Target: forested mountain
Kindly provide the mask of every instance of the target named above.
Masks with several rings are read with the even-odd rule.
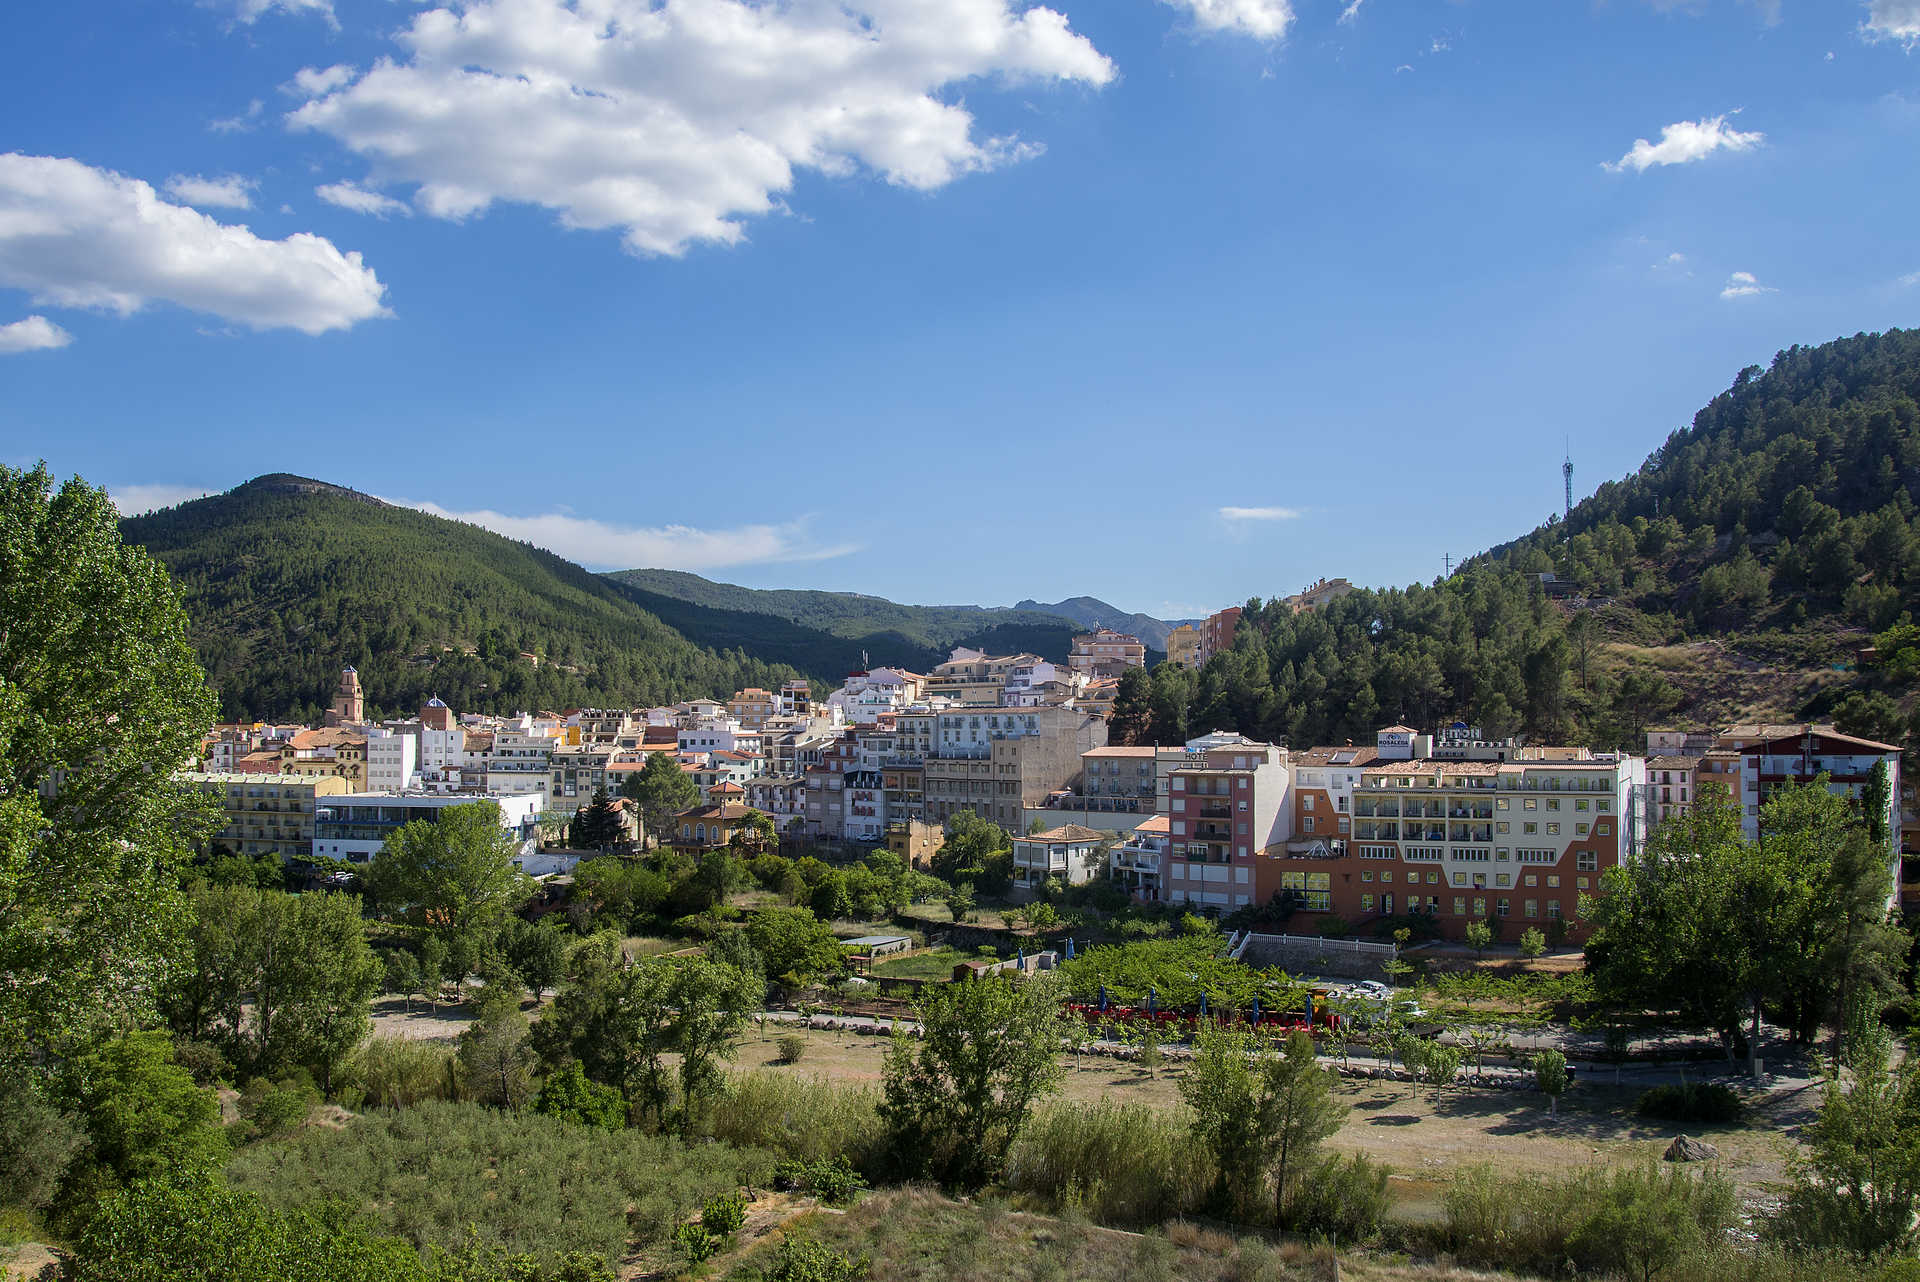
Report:
[[[163,559],[185,596],[195,644],[220,696],[223,717],[317,719],[344,665],[359,667],[372,712],[409,711],[433,693],[460,709],[503,712],[600,704],[629,706],[727,694],[746,684],[769,686],[800,674],[790,666],[696,644],[642,608],[617,585],[547,552],[473,526],[401,508],[322,482],[274,474],[222,494],[122,522],[125,538]]]
[[[1138,637],[1151,650],[1164,652],[1168,635],[1179,623],[1161,620],[1147,614],[1125,612],[1098,598],[1077,596],[1050,605],[1031,600],[1022,600],[1013,609],[1021,611],[1035,611],[1064,617],[1088,629],[1106,627]]]
[[[1166,741],[1222,726],[1298,744],[1360,741],[1388,718],[1425,726],[1460,718],[1499,736],[1514,733],[1607,746],[1637,744],[1647,724],[1674,719],[1708,725],[1742,716],[1835,716],[1846,729],[1903,742],[1914,732],[1914,694],[1895,666],[1853,671],[1856,652],[1873,634],[1910,617],[1920,576],[1920,331],[1893,331],[1782,351],[1766,371],[1752,366],[1624,480],[1607,483],[1560,521],[1474,559],[1442,584],[1356,593],[1301,616],[1274,602],[1251,601],[1236,646],[1193,675],[1162,667],[1149,687],[1134,687],[1116,730]],[[1545,573],[1572,583],[1568,600],[1544,590]]]
[[[824,633],[861,642],[852,651],[869,650],[872,664],[939,662],[955,645],[968,645],[998,653],[1027,651],[1064,662],[1074,634],[1088,625],[1076,616],[1025,603],[1014,609],[973,606],[910,606],[863,594],[812,590],[763,590],[716,582],[684,571],[633,568],[606,576],[646,595],[647,606],[670,618],[666,598],[736,616],[732,622],[717,618],[704,620],[722,631],[744,626],[743,616],[769,616]],[[694,615],[685,615],[690,630],[700,627]],[[901,653],[908,646],[919,651],[917,659]],[[1116,617],[1126,617],[1112,607],[1104,607]]]

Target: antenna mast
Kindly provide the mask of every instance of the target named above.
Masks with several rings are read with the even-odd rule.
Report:
[[[1569,449],[1565,455],[1562,470],[1564,486],[1564,521],[1570,523],[1572,502],[1573,466],[1571,462]]]

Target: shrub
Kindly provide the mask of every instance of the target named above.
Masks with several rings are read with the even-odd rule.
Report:
[[[711,1130],[714,1137],[732,1144],[769,1149],[781,1157],[806,1163],[843,1159],[856,1169],[876,1174],[883,1134],[877,1117],[877,1094],[869,1088],[837,1086],[822,1080],[761,1070],[732,1077],[724,1104],[714,1110]]]
[[[858,1282],[868,1276],[871,1266],[868,1256],[851,1257],[810,1239],[790,1238],[782,1242],[773,1264],[761,1274],[765,1282]]]
[[[1589,1170],[1557,1180],[1497,1175],[1490,1167],[1471,1168],[1457,1176],[1445,1194],[1441,1245],[1462,1260],[1516,1271],[1561,1272],[1568,1263],[1585,1272],[1653,1278],[1684,1257],[1709,1257],[1728,1250],[1724,1235],[1735,1219],[1736,1205],[1730,1181],[1713,1171],[1696,1176],[1679,1167],[1663,1171],[1652,1165],[1615,1171]]]
[[[1688,1122],[1727,1123],[1738,1121],[1744,1113],[1744,1106],[1738,1095],[1729,1087],[1714,1083],[1690,1083],[1657,1085],[1643,1093],[1638,1102],[1637,1111],[1640,1116],[1662,1120]]]
[[[463,1093],[463,1077],[454,1048],[441,1043],[394,1038],[373,1038],[362,1044],[348,1060],[345,1069],[346,1079],[360,1090],[364,1103],[369,1107],[404,1108],[428,1101],[458,1099]]]
[[[807,1044],[804,1038],[795,1034],[786,1034],[777,1039],[778,1058],[780,1063],[789,1065],[798,1063],[803,1058]]]
[[[810,1191],[822,1200],[835,1205],[846,1204],[868,1185],[843,1157],[829,1161],[800,1162],[796,1161],[783,1162],[775,1168],[774,1181],[776,1188]]]
[[[579,1061],[570,1061],[566,1066],[548,1077],[534,1101],[533,1108],[536,1113],[581,1125],[613,1130],[623,1129],[628,1121],[628,1106],[617,1090],[588,1080]]]
[[[1344,1158],[1329,1156],[1306,1176],[1287,1205],[1288,1227],[1294,1231],[1339,1242],[1361,1241],[1377,1235],[1389,1209],[1390,1199],[1387,1191],[1390,1168],[1358,1153]]]
[[[744,1227],[746,1216],[746,1202],[738,1193],[728,1193],[709,1199],[702,1210],[700,1224],[708,1233],[721,1238],[730,1237]]]
[[[702,1225],[694,1223],[678,1225],[673,1234],[675,1245],[691,1264],[700,1264],[716,1253],[719,1243]]]
[[[1023,1129],[1009,1157],[1007,1180],[1014,1188],[1038,1194],[1057,1209],[1077,1208],[1101,1222],[1152,1224],[1199,1209],[1213,1181],[1213,1165],[1203,1146],[1194,1144],[1183,1118],[1143,1104],[1102,1100],[1093,1104],[1059,1103],[1036,1113]]]
[[[662,1243],[710,1198],[764,1181],[771,1172],[771,1155],[721,1144],[688,1145],[628,1129],[608,1133],[532,1113],[508,1114],[474,1104],[430,1102],[405,1111],[367,1115],[342,1128],[307,1128],[288,1141],[257,1146],[240,1153],[227,1168],[232,1184],[258,1193],[270,1207],[287,1208],[336,1203],[378,1231],[401,1237],[418,1249],[475,1247],[530,1254],[546,1264],[580,1251],[614,1262],[624,1257],[630,1242]]]

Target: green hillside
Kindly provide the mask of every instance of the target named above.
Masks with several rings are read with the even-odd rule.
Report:
[[[753,632],[749,618],[777,618],[809,630],[859,642],[850,649],[855,661],[836,670],[858,667],[859,650],[868,650],[873,664],[926,665],[944,660],[952,646],[967,645],[999,653],[1027,651],[1064,662],[1074,634],[1086,625],[1072,617],[1040,610],[990,608],[975,606],[913,606],[863,594],[810,590],[763,590],[716,582],[683,571],[633,568],[606,576],[639,594],[636,598],[691,634],[704,637]],[[675,611],[669,600],[715,613],[700,614]]]
[[[765,686],[803,674],[742,652],[697,644],[645,610],[616,585],[550,553],[469,525],[383,504],[363,494],[303,478],[273,474],[220,495],[123,521],[124,537],[162,559],[184,592],[197,646],[228,718],[315,717],[325,707],[342,665],[358,667],[373,711],[408,711],[434,693],[461,710],[511,711],[602,704],[630,706],[729,693],[747,683]]]
[[[1198,677],[1163,670],[1135,699],[1120,729],[1163,737],[1224,726],[1301,743],[1362,741],[1386,718],[1425,726],[1459,717],[1497,736],[1518,732],[1603,746],[1636,745],[1648,724],[1832,715],[1854,731],[1903,742],[1913,733],[1914,696],[1901,664],[1855,671],[1856,653],[1873,635],[1911,616],[1920,574],[1920,331],[1893,331],[1782,351],[1767,370],[1751,367],[1652,454],[1634,475],[1605,485],[1574,510],[1565,530],[1557,520],[1473,560],[1443,584],[1354,593],[1311,615],[1255,600],[1233,653],[1216,657]],[[1571,583],[1570,600],[1542,590],[1545,573]]]

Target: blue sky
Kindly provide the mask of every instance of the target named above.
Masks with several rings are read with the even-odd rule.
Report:
[[[839,587],[911,601],[1000,603],[1085,593],[1169,617],[1296,590],[1320,574],[1400,584],[1526,529],[1558,508],[1563,441],[1571,441],[1578,493],[1628,471],[1742,368],[1788,346],[1920,320],[1920,0],[1578,4],[1524,0],[1057,0],[1047,9],[1005,0],[476,0],[443,8],[383,0],[131,0],[19,7],[0,110],[0,460],[82,474],[134,507],[289,470],[478,520],[601,568],[662,563],[749,585]]]

